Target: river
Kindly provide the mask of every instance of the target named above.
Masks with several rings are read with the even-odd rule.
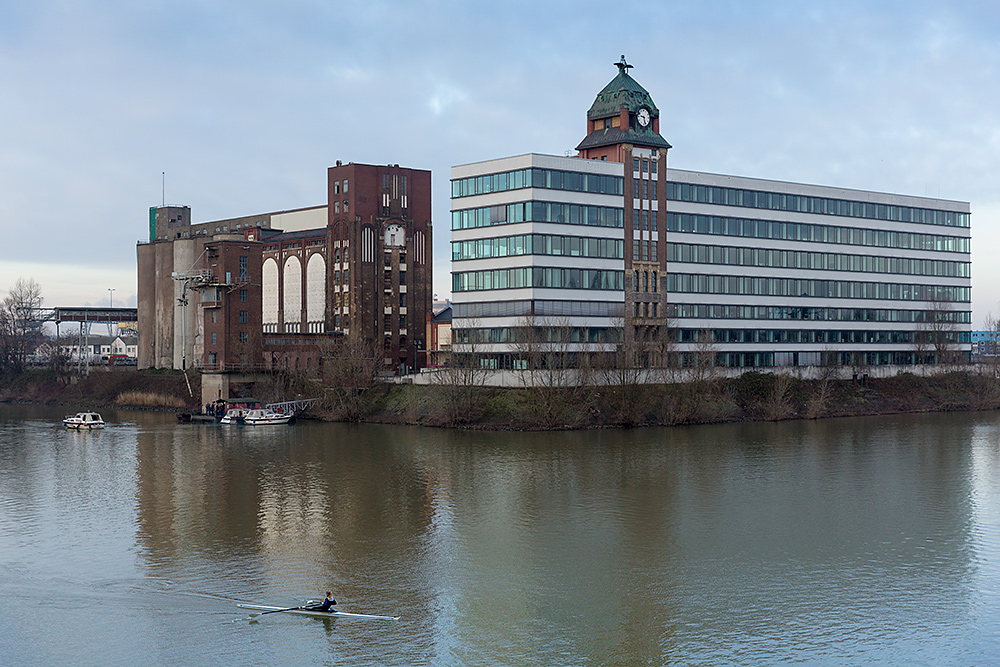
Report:
[[[988,665],[1000,664],[1000,414],[991,412],[584,432],[494,433],[307,422],[267,427],[178,424],[172,414],[110,411],[103,432],[69,432],[61,428],[62,408],[0,404],[0,665],[720,665],[827,664]],[[234,605],[242,601],[293,607],[330,589],[343,611],[398,615],[399,621],[314,619],[280,613],[254,617]]]

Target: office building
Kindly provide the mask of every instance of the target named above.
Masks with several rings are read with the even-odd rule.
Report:
[[[660,114],[647,91],[632,78],[623,57],[616,77],[599,93],[587,114],[587,131],[575,158],[529,154],[452,167],[452,285],[454,354],[475,353],[479,365],[502,369],[530,368],[524,341],[533,340],[569,351],[554,365],[587,363],[627,344],[635,351],[631,362],[643,367],[678,367],[710,363],[731,368],[767,368],[823,365],[891,366],[968,360],[971,324],[970,206],[963,202],[673,169],[665,164],[670,145],[661,135]]]

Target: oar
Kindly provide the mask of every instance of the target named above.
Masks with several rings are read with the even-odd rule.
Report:
[[[302,605],[296,607],[288,608],[265,611],[258,615],[264,615],[272,613],[284,612],[303,609]]]

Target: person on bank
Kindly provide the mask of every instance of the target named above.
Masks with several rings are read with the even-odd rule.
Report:
[[[327,590],[326,597],[322,603],[309,607],[308,609],[313,611],[334,612],[333,606],[337,604],[336,601],[332,597],[332,593]]]

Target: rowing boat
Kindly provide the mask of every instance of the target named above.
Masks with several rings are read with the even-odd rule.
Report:
[[[390,616],[362,614],[338,611],[326,612],[318,610],[312,610],[304,608],[294,608],[290,609],[286,608],[273,606],[242,603],[235,605],[240,608],[264,612],[278,612],[308,616],[318,618],[348,618],[365,619],[388,620],[400,620],[400,616]],[[311,601],[306,604],[318,604],[317,602]]]

